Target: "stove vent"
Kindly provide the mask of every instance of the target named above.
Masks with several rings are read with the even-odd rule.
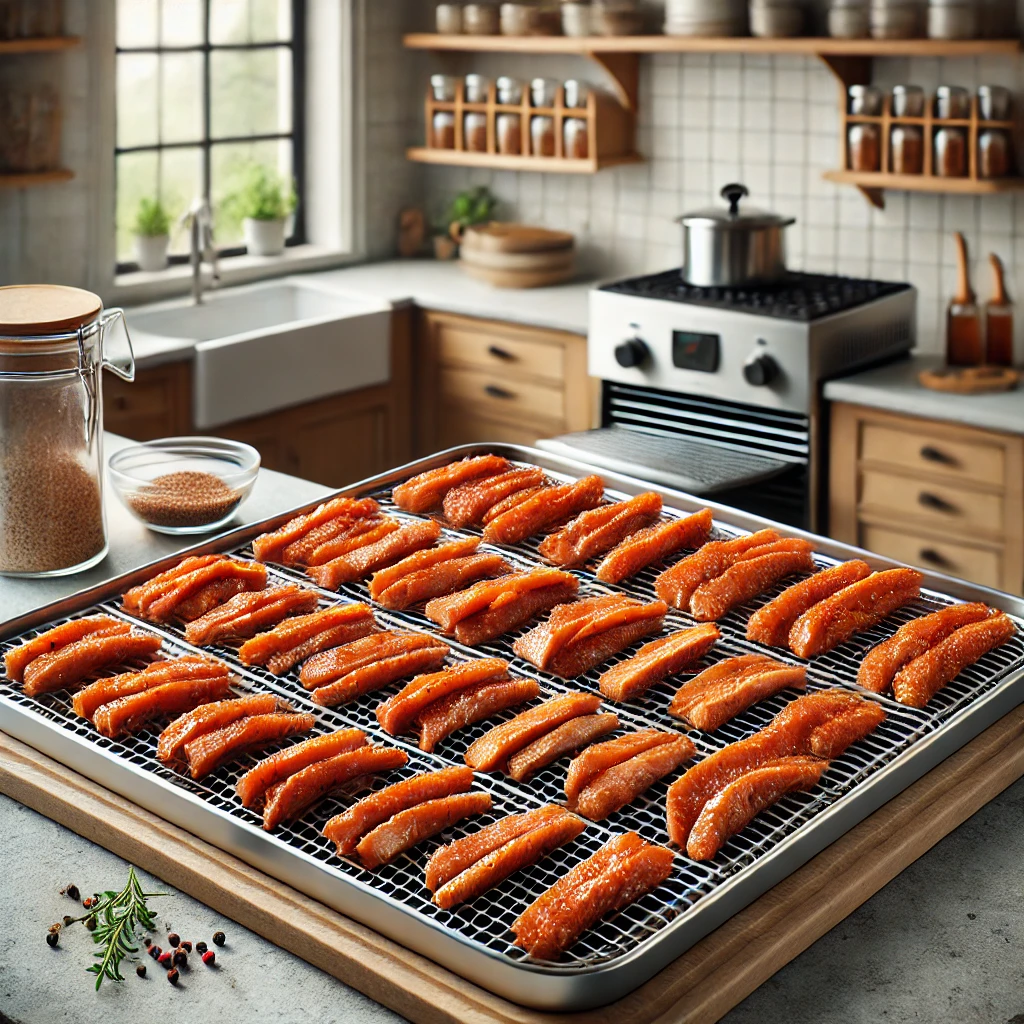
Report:
[[[890,319],[861,329],[844,332],[833,342],[835,349],[829,354],[829,362],[842,367],[845,372],[864,365],[882,361],[904,354],[913,344],[912,322],[908,319]]]

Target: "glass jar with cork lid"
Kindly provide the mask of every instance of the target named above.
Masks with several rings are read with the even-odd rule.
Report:
[[[107,368],[126,381],[134,380],[134,357],[121,309],[104,310],[99,297],[81,289],[44,285],[0,287],[0,575],[47,576],[75,573],[99,563],[108,551],[103,501],[103,436],[102,369]],[[110,358],[117,338],[118,357]]]

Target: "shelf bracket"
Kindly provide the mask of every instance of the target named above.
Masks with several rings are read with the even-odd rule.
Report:
[[[632,113],[636,113],[638,106],[639,74],[639,55],[635,53],[597,52],[588,52],[587,57],[602,67],[611,77],[615,93],[621,105]]]
[[[837,78],[845,91],[853,84],[869,84],[872,76],[872,57],[819,54],[821,60]]]
[[[884,190],[880,188],[875,188],[859,185],[858,184],[857,189],[872,206],[880,210],[884,210],[885,204]]]

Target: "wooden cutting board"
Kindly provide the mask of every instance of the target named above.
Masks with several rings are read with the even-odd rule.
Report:
[[[0,792],[42,813],[148,871],[419,1024],[712,1024],[944,837],[1024,773],[1024,708],[1018,708],[679,958],[635,992],[611,1006],[584,1013],[550,1014],[524,1008],[495,996],[276,881],[0,732]]]
[[[558,249],[524,253],[496,251],[461,246],[460,256],[463,263],[492,270],[517,272],[530,271],[561,270],[572,266],[575,258],[575,248]]]
[[[536,270],[520,270],[496,269],[476,264],[462,259],[460,265],[463,271],[469,276],[498,288],[527,289],[551,286],[571,279],[576,274],[572,263],[559,267]]]
[[[478,225],[466,228],[461,241],[462,246],[494,252],[525,253],[570,248],[574,245],[574,236],[570,233],[521,224],[493,222],[485,225]]]

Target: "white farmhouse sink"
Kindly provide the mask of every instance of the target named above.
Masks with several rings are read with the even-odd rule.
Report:
[[[252,286],[205,293],[203,304],[168,303],[128,312],[133,339],[195,340],[193,416],[196,428],[205,429],[336,394],[385,383],[390,377],[390,305],[368,301],[294,278]]]

